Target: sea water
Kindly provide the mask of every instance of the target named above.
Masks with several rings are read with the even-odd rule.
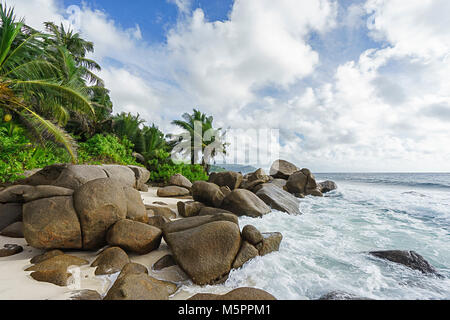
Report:
[[[190,286],[189,292],[225,292],[231,289],[245,286],[264,289],[279,299],[316,299],[329,292],[338,290],[373,299],[450,299],[450,174],[316,174],[317,181],[334,180],[339,188],[322,198],[312,197],[301,199],[300,208],[302,215],[294,216],[275,211],[261,218],[241,217],[240,223],[241,228],[248,224],[254,225],[263,232],[282,232],[283,238],[279,252],[251,260],[240,269],[232,271],[226,284],[206,287]],[[373,257],[368,252],[377,250],[414,250],[431,263],[444,278],[427,275],[400,265]]]

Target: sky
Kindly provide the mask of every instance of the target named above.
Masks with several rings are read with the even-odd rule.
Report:
[[[39,29],[44,21],[52,21],[71,26],[96,45],[92,56],[103,68],[100,74],[111,91],[115,112],[137,112],[150,124],[155,122],[165,133],[177,131],[170,123],[195,107],[214,117],[216,125],[225,129],[279,129],[279,147],[280,157],[317,172],[450,172],[450,18],[450,0],[206,0],[89,0],[8,0],[7,4],[15,6],[17,15],[25,18],[27,23]],[[252,135],[243,131],[241,140],[253,141]]]

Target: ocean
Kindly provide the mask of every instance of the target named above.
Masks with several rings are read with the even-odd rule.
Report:
[[[279,252],[254,259],[238,270],[233,270],[225,284],[218,286],[197,287],[191,284],[185,287],[185,291],[222,293],[234,288],[248,286],[264,289],[279,299],[292,300],[312,300],[332,291],[338,290],[373,299],[413,300],[418,299],[450,299],[450,174],[403,173],[399,174],[316,174],[317,181],[334,180],[339,188],[322,198],[310,197],[301,200],[300,208],[303,214],[298,217],[275,211],[261,218],[240,217],[241,228],[250,223],[263,232],[281,232],[284,236]],[[376,250],[414,250],[431,263],[444,278],[426,275],[399,265],[370,256],[367,252]]]

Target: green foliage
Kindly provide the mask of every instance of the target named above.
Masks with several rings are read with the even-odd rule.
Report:
[[[113,135],[107,135],[97,134],[86,142],[80,143],[80,147],[78,151],[80,163],[89,164],[105,164],[138,165],[135,159],[132,155],[133,151],[133,144],[128,139],[124,138],[121,140],[117,137]]]
[[[202,165],[196,164],[194,165],[181,163],[177,164],[172,162],[171,160],[165,163],[160,163],[159,159],[154,159],[149,161],[149,165],[151,174],[150,180],[156,182],[167,182],[173,175],[177,174],[181,174],[192,182],[199,181],[208,181],[208,176],[204,169]]]

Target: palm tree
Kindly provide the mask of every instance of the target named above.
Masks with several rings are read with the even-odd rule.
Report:
[[[14,115],[16,119],[26,126],[35,138],[43,143],[51,142],[65,147],[75,163],[76,157],[76,145],[74,141],[61,127],[39,114],[39,109],[48,108],[47,114],[55,114],[61,120],[64,109],[94,115],[95,113],[88,96],[76,83],[64,82],[59,75],[57,67],[47,60],[43,46],[45,36],[25,26],[23,18],[17,22],[13,8],[7,8],[0,2],[0,108]]]
[[[219,151],[215,148],[211,149],[211,154],[205,155],[205,149],[212,145],[219,146],[224,154],[227,144],[221,142],[222,135],[220,134],[221,128],[217,129],[213,129],[213,122],[214,118],[205,114],[198,110],[194,109],[192,114],[186,113],[182,115],[183,120],[176,120],[171,123],[177,126],[184,130],[184,135],[179,136],[178,140],[175,141],[179,148],[186,151],[190,151],[191,164],[195,164],[198,160],[200,152],[202,155],[202,164],[208,171],[210,159],[215,157]],[[205,132],[208,137],[205,137]]]

